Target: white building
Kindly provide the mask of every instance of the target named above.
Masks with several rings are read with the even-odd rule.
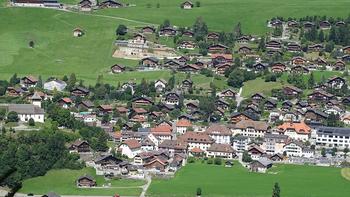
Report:
[[[235,125],[235,127],[233,131],[233,135],[241,135],[253,138],[260,137],[262,137],[268,132],[269,128],[268,124],[266,122],[262,121],[243,120],[242,120]]]
[[[287,156],[298,157],[303,157],[310,158],[314,156],[314,151],[310,149],[309,148],[304,146],[302,142],[298,141],[292,141],[288,143],[284,146],[284,152],[285,152]]]
[[[279,153],[280,154],[282,154],[284,150],[284,146],[288,141],[288,136],[279,134],[265,134],[264,139],[264,141],[261,147],[265,150],[267,154],[271,154],[271,155]]]
[[[133,158],[142,151],[141,148],[141,144],[135,139],[131,139],[124,141],[119,147],[119,152],[120,150],[122,155],[126,155],[129,158]]]
[[[317,134],[316,141],[316,145],[328,147],[337,147],[342,149],[346,147],[350,147],[350,128],[329,127],[328,127],[320,127],[316,129],[316,136]]]
[[[59,80],[54,80],[44,83],[44,89],[47,90],[51,91],[55,90],[59,91],[63,91],[66,86],[67,86],[66,82]]]
[[[187,132],[188,131],[188,127],[189,129],[192,125],[191,122],[185,119],[182,119],[176,122],[176,133],[181,134],[183,134]]]
[[[45,113],[44,110],[37,106],[32,104],[9,104],[8,109],[9,112],[13,111],[17,113],[20,121],[24,122],[28,122],[31,118],[36,122],[44,123],[44,117]]]
[[[234,150],[241,153],[248,150],[249,145],[248,145],[250,142],[251,141],[249,137],[240,135],[233,137],[233,146]]]
[[[207,150],[214,142],[214,141],[208,134],[201,132],[197,132],[189,131],[178,137],[179,140],[182,140],[188,143],[188,149],[191,150],[194,148],[198,148],[204,151],[208,151]]]
[[[215,140],[215,143],[222,144],[231,144],[231,140],[232,134],[231,130],[224,125],[216,124],[212,124],[206,129],[206,133],[212,138]]]
[[[232,147],[228,144],[222,144],[214,143],[208,148],[206,153],[207,157],[214,157],[212,158],[218,157],[228,159],[233,159],[236,155]]]
[[[308,141],[310,137],[311,133],[311,128],[303,122],[296,123],[290,122],[286,122],[276,128],[278,133],[286,135],[291,138],[295,140],[306,141]]]

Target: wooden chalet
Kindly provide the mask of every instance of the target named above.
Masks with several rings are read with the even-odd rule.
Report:
[[[107,155],[97,158],[94,163],[97,165],[101,166],[102,167],[111,167],[115,166],[117,167],[122,161],[122,160],[117,158],[110,154],[108,155]]]
[[[181,88],[183,89],[187,89],[192,88],[193,84],[193,81],[190,79],[184,79],[181,83]]]
[[[132,101],[132,105],[133,107],[137,107],[150,106],[154,104],[154,103],[150,98],[144,97],[136,97],[138,98],[134,98]]]
[[[177,30],[175,28],[171,27],[165,27],[161,29],[160,30],[159,32],[160,36],[175,36],[177,34]]]
[[[348,54],[344,55],[341,57],[341,59],[344,63],[345,62],[350,63],[350,55]]]
[[[191,50],[195,49],[196,45],[193,41],[182,41],[178,43],[178,48],[181,49],[187,49]]]
[[[260,72],[265,70],[266,68],[267,70],[267,66],[264,64],[259,62],[259,63],[254,64],[253,66],[254,70]]]
[[[306,60],[305,58],[298,56],[297,57],[293,57],[291,61],[291,64],[294,65],[305,65],[307,61]]]
[[[69,150],[72,152],[82,153],[86,152],[90,152],[91,150],[91,148],[88,142],[87,141],[78,139],[79,140],[74,141],[69,147]]]
[[[219,64],[215,66],[216,70],[216,73],[220,75],[224,75],[227,69],[228,69],[232,66],[230,64],[226,63],[222,64]]]
[[[346,80],[344,78],[337,76],[335,77],[333,77],[329,79],[328,80],[326,83],[327,86],[331,88],[338,89],[342,88],[343,85],[346,84]]]
[[[293,103],[291,101],[287,100],[282,102],[281,110],[284,111],[290,111],[292,109],[293,105]]]
[[[298,28],[299,27],[299,23],[298,22],[294,20],[291,20],[287,22],[288,29],[289,28]]]
[[[23,87],[29,88],[30,87],[35,87],[38,81],[38,79],[36,77],[32,76],[26,76],[20,79],[20,85]]]
[[[78,109],[91,111],[93,110],[95,106],[94,107],[94,103],[93,103],[89,100],[85,100],[81,102],[78,104]]]
[[[315,64],[319,66],[327,66],[328,65],[327,61],[320,57],[316,58],[313,62]]]
[[[302,90],[296,87],[292,86],[284,86],[282,89],[283,94],[289,97],[290,98],[298,98],[296,97],[302,96],[300,95],[304,92]]]
[[[267,159],[262,159],[256,160],[250,163],[249,166],[250,171],[255,172],[262,173],[266,173],[267,170],[272,167],[273,164],[272,164],[271,160],[270,160],[266,158]]]
[[[186,56],[182,56],[178,58],[177,57],[177,61],[184,64],[185,63],[191,60],[190,59],[190,58]]]
[[[235,124],[243,120],[250,120],[255,121],[259,120],[259,118],[256,114],[247,112],[248,111],[245,111],[241,112],[236,112],[232,114],[231,115],[230,120],[231,118],[231,123]]]
[[[304,115],[305,119],[305,122],[313,122],[322,123],[327,120],[328,116],[329,115],[321,111],[314,109],[310,108],[309,110],[308,108]]]
[[[214,44],[208,47],[208,51],[211,53],[226,53],[226,52],[229,48],[226,46],[222,44]]]
[[[233,90],[231,89],[226,89],[222,91],[217,95],[221,98],[230,98],[234,99],[237,93]]]
[[[213,65],[222,64],[228,63],[232,63],[233,58],[232,55],[233,54],[221,54],[215,53],[217,54],[211,54],[211,60]]]
[[[251,98],[253,102],[259,103],[264,100],[265,100],[266,97],[261,93],[257,93],[253,94],[250,98]]]
[[[273,40],[266,42],[266,45],[265,45],[267,49],[273,49],[278,50],[282,48],[282,43],[278,41],[274,40]]]
[[[239,46],[238,53],[241,54],[246,55],[247,54],[251,54],[252,53],[252,49],[250,47],[246,46],[241,46],[240,48]]]
[[[331,23],[328,21],[320,21],[319,24],[320,29],[330,29],[331,27]]]
[[[190,72],[194,73],[200,71],[201,69],[201,68],[194,64],[186,64],[178,68],[179,71],[184,72]]]
[[[264,104],[264,108],[267,110],[271,110],[276,108],[277,106],[277,100],[273,99],[267,99]]]
[[[180,7],[183,9],[191,9],[195,6],[194,5],[191,1],[186,1],[182,3]]]
[[[215,32],[210,32],[209,34],[208,32],[207,39],[208,40],[218,40],[219,36],[219,34]]]
[[[310,29],[316,25],[312,22],[307,21],[303,23],[304,29]]]
[[[315,90],[315,91],[309,94],[308,97],[309,100],[316,101],[326,102],[334,98],[334,95],[322,90]]]
[[[98,4],[98,6],[100,9],[107,8],[118,8],[123,7],[123,4],[119,2],[111,0],[107,0],[105,1],[104,1]]]
[[[178,105],[180,100],[180,94],[175,92],[170,92],[166,93],[164,97],[165,97],[165,103],[171,105]]]
[[[301,45],[300,45],[296,43],[288,43],[287,46],[287,51],[292,52],[300,52],[301,50]]]
[[[350,54],[350,46],[344,46],[346,47],[342,48],[342,52],[346,54]]]
[[[99,105],[97,108],[99,115],[103,116],[101,115],[103,115],[112,113],[113,109],[112,105]]]
[[[11,97],[19,97],[25,95],[23,94],[29,91],[25,88],[20,88],[22,87],[17,88],[11,87],[7,87],[6,91],[6,95],[10,96]]]
[[[242,44],[247,44],[251,39],[251,37],[246,35],[242,35],[244,36],[239,36],[241,37],[237,38],[236,42]]]
[[[323,50],[324,48],[325,47],[321,44],[316,44],[312,45],[309,45],[308,47],[308,51],[313,52],[319,52]]]
[[[345,70],[346,66],[345,62],[344,62],[340,60],[336,61],[332,66],[332,69],[338,71],[340,71]]]
[[[309,73],[309,69],[307,67],[300,65],[296,65],[298,66],[295,66],[290,69],[290,73],[297,74],[307,74]]]
[[[277,27],[282,26],[283,22],[279,19],[275,18],[276,19],[272,19],[269,23],[272,27]]]
[[[116,64],[112,66],[111,65],[111,69],[112,73],[120,73],[125,71],[125,66],[118,64]]]
[[[89,0],[83,0],[79,2],[78,5],[80,10],[83,11],[91,11],[93,6],[91,1]]]
[[[74,96],[79,97],[77,96],[81,97],[85,97],[89,95],[90,91],[87,89],[83,87],[79,86],[77,87],[76,87],[71,91],[71,95]]]
[[[154,34],[156,32],[156,28],[155,28],[152,26],[146,26],[141,28],[141,33],[146,34]]]
[[[170,60],[166,60],[164,63],[164,66],[170,68],[177,69],[185,64],[182,64],[184,63],[177,61],[179,60],[171,59]]]
[[[140,64],[141,66],[146,67],[157,67],[159,64],[159,60],[157,58],[153,57],[148,57],[141,59]]]
[[[346,25],[347,24],[343,21],[338,21],[334,24],[338,27],[341,27]]]
[[[224,110],[228,110],[230,106],[230,104],[224,100],[223,99],[219,99],[214,102],[214,103],[216,107],[216,108]]]
[[[281,73],[285,71],[287,67],[286,66],[285,64],[281,63],[277,62],[279,63],[274,63],[271,67],[271,72],[276,73]]]
[[[183,30],[182,36],[193,37],[194,36],[194,32],[190,30],[185,30],[184,32]]]
[[[79,187],[93,187],[97,186],[96,180],[91,176],[89,175],[86,175],[79,177],[76,182],[78,188]]]

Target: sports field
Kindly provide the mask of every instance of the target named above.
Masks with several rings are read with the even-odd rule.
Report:
[[[122,0],[121,2],[133,4],[137,6],[123,9],[109,9],[98,11],[98,14],[106,14],[106,15],[122,17],[158,24],[163,22],[165,18],[169,19],[174,25],[183,26],[190,26],[197,17],[202,16],[211,30],[222,31],[220,30],[232,31],[234,25],[241,21],[245,33],[260,34],[266,32],[266,21],[276,16],[293,17],[303,17],[309,15],[326,15],[335,17],[340,16],[346,17],[350,13],[350,1],[346,0],[258,0],[199,0],[201,7],[196,7],[191,10],[184,10],[180,8],[180,4],[185,0],[149,0],[145,1],[137,0]],[[159,8],[156,7],[159,2]],[[198,0],[194,0],[193,4]]]
[[[137,180],[115,180],[107,181],[101,176],[95,176],[95,170],[91,168],[85,168],[81,170],[52,170],[48,172],[45,176],[29,179],[24,181],[22,189],[18,192],[26,194],[28,193],[39,194],[45,194],[51,191],[57,193],[61,195],[94,195],[111,196],[117,194],[129,196],[133,196],[141,194],[141,188],[138,187],[143,185],[145,181]],[[87,174],[94,177],[96,181],[99,188],[76,188],[76,180],[81,176]],[[111,184],[110,188],[103,188],[102,189],[103,185]]]
[[[270,197],[272,193],[272,188],[275,182],[279,182],[281,189],[281,196],[286,197],[328,197],[332,196],[343,197],[348,197],[350,192],[350,182],[341,176],[341,169],[337,168],[304,166],[286,165],[281,165],[274,167],[266,174],[253,173],[249,172],[238,163],[232,168],[227,168],[220,166],[196,163],[197,164],[189,164],[178,172],[174,178],[169,180],[153,180],[148,193],[151,196],[187,197],[194,196],[198,187],[202,189],[203,196],[232,197]]]

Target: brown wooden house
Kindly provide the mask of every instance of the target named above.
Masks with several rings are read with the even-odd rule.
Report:
[[[77,180],[77,186],[80,187],[93,187],[97,186],[96,180],[91,176],[87,175],[86,175],[79,177]]]

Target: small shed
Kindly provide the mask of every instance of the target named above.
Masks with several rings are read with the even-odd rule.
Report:
[[[84,31],[83,30],[79,28],[75,28],[73,31],[73,36],[76,37],[82,37],[84,35]]]

